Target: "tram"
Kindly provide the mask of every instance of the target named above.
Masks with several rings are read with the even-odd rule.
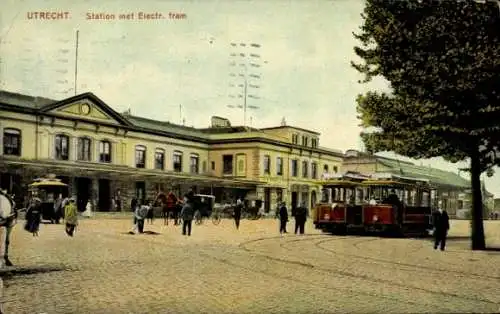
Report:
[[[321,200],[316,207],[315,212],[314,222],[316,229],[320,229],[325,232],[340,233],[346,233],[348,228],[363,228],[362,201],[367,192],[366,188],[361,183],[370,177],[355,173],[345,173],[347,174],[334,176],[322,182],[322,196]]]
[[[68,196],[69,192],[69,186],[53,176],[49,176],[45,178],[38,178],[34,180],[34,182],[29,185],[29,193],[30,199],[34,197],[38,197],[41,201],[42,211],[42,220],[54,220],[54,204],[58,196],[61,195],[63,198]]]
[[[436,195],[435,190],[430,184],[428,179],[415,178],[411,178],[393,174],[386,174],[382,173],[372,175],[370,179],[364,181],[362,185],[368,188],[370,197],[368,203],[363,206],[363,218],[366,231],[377,231],[388,232],[403,235],[410,234],[427,235],[428,231],[432,229],[432,198]]]
[[[432,206],[432,196],[436,194],[427,179],[410,178],[392,174],[377,173],[370,176],[348,174],[323,182],[323,194],[322,201],[317,205],[314,220],[315,228],[336,234],[355,231],[388,233],[400,235],[414,234],[427,235],[432,228],[431,220]]]

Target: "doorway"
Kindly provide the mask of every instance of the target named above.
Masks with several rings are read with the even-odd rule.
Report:
[[[264,207],[265,213],[269,213],[270,212],[271,204],[271,189],[269,188],[264,188]]]
[[[297,208],[298,196],[298,192],[292,192],[291,195],[291,206],[292,210],[295,210]]]
[[[146,186],[144,181],[139,181],[141,182],[136,182],[136,197],[139,202],[144,203],[146,195]]]
[[[76,197],[77,201],[77,207],[78,211],[82,212],[86,210],[86,206],[91,197],[91,192],[92,180],[89,178],[81,177],[77,177],[75,180]]]
[[[316,193],[317,192],[313,190],[311,193],[311,209],[315,207],[316,203],[316,197],[317,199]]]
[[[98,207],[99,211],[110,211],[111,197],[110,181],[107,179],[99,179],[98,184]]]

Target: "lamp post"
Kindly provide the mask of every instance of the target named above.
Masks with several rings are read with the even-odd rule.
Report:
[[[260,68],[260,56],[257,52],[261,45],[253,43],[249,44],[243,43],[231,43],[231,48],[238,49],[243,49],[244,52],[238,52],[235,50],[229,55],[234,58],[230,63],[230,67],[238,66],[244,69],[241,71],[231,71],[230,76],[236,78],[240,77],[242,81],[236,85],[231,82],[230,87],[236,87],[241,89],[237,96],[230,94],[230,98],[242,98],[242,104],[233,105],[235,104],[228,105],[229,108],[239,108],[243,109],[243,126],[246,127],[247,121],[247,109],[259,109],[258,106],[248,104],[248,98],[256,99],[256,100],[260,98],[254,94],[250,94],[250,90],[259,89],[260,85],[256,82],[262,77],[258,74],[250,70],[250,68]]]

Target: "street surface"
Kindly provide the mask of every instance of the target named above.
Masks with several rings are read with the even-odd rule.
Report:
[[[468,221],[453,221],[448,250],[443,252],[433,250],[430,240],[321,235],[309,221],[306,228],[307,235],[297,236],[290,234],[279,237],[277,220],[242,221],[240,231],[235,230],[232,221],[224,219],[218,227],[207,221],[201,226],[193,225],[192,237],[182,237],[180,228],[171,224],[165,227],[159,218],[152,225],[146,224],[145,229],[159,234],[128,235],[132,219],[81,219],[74,239],[65,235],[63,225],[41,225],[40,237],[33,237],[22,229],[22,221],[15,227],[11,248],[11,259],[15,265],[34,274],[4,273],[3,305],[5,313],[302,313],[355,312],[359,313],[500,312],[500,252],[468,252]],[[500,246],[500,221],[485,222],[489,245]],[[287,229],[293,232],[293,221]]]

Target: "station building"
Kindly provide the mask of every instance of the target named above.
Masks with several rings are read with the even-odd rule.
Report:
[[[211,128],[194,128],[145,118],[126,113],[119,113],[92,93],[85,93],[61,100],[55,100],[4,91],[0,92],[0,187],[16,195],[16,202],[26,202],[27,187],[35,178],[53,174],[69,185],[71,194],[77,197],[79,211],[83,209],[88,200],[92,201],[95,211],[128,210],[132,196],[141,199],[153,198],[158,191],[173,191],[179,195],[191,188],[199,193],[216,195],[216,202],[231,202],[237,197],[262,200],[265,212],[274,210],[277,202],[284,199],[291,208],[303,201],[312,207],[320,197],[320,177],[338,173],[342,165],[344,154],[338,150],[324,148],[319,145],[320,134],[314,131],[286,125],[260,129],[231,126],[227,120],[213,117]]]

